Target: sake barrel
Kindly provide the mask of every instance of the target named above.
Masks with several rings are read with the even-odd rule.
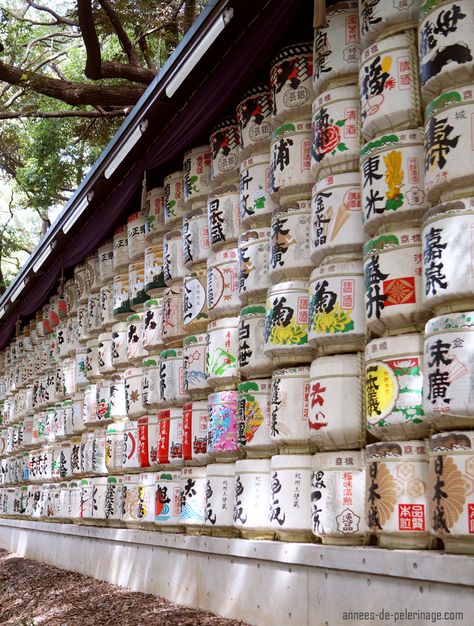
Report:
[[[436,310],[438,314],[443,312],[467,310],[471,308],[474,303],[472,297],[474,287],[471,275],[470,260],[471,243],[470,235],[474,226],[474,198],[463,198],[458,200],[437,206],[432,209],[425,215],[422,238],[423,244],[423,267],[424,301],[427,306]]]
[[[112,363],[112,349],[113,341],[111,331],[106,333],[100,333],[98,340],[99,341],[98,348],[98,359],[99,371],[101,375],[112,373],[115,369]]]
[[[80,473],[83,475],[88,475],[92,472],[92,468],[93,446],[94,435],[92,431],[86,431],[81,436],[80,459]]]
[[[186,271],[184,263],[182,244],[182,229],[176,229],[166,233],[163,238],[163,252],[164,264],[163,268],[165,285],[170,286],[173,282],[182,280],[185,275]]]
[[[118,525],[120,521],[122,513],[123,491],[123,478],[119,476],[108,476],[107,480],[104,507],[105,513],[105,518],[108,523],[112,525]]]
[[[161,339],[165,345],[170,346],[181,345],[181,341],[186,333],[183,321],[183,295],[184,289],[182,285],[175,284],[171,287],[166,288],[163,293],[162,310]]]
[[[239,190],[237,184],[227,184],[216,189],[209,195],[208,204],[208,224],[211,247],[214,251],[218,250],[223,247],[235,244],[240,233],[241,224],[240,217],[240,203]]]
[[[85,261],[85,278],[87,287],[89,294],[98,293],[101,285],[101,280],[99,270],[99,260],[98,253],[96,253],[87,257]]]
[[[364,49],[359,72],[359,78],[361,105],[361,132],[364,139],[372,139],[379,134],[389,131],[418,127],[422,120],[416,42],[416,35],[414,31],[405,31],[388,37]]]
[[[128,273],[119,274],[114,277],[113,284],[113,316],[118,320],[126,320],[128,316],[132,313],[130,306],[130,290]]]
[[[238,385],[238,413],[237,417],[238,433],[238,443],[241,450],[246,454],[247,458],[258,458],[269,457],[277,450],[270,436],[271,390],[271,379],[263,379],[249,380]]]
[[[273,284],[287,280],[294,280],[300,278],[307,279],[314,264],[310,261],[310,239],[311,205],[310,200],[298,200],[283,206],[273,213],[271,227],[271,241],[269,259],[269,275]]]
[[[94,477],[92,480],[92,513],[91,517],[95,524],[104,525],[100,522],[106,519],[105,514],[105,504],[107,485],[107,477]]]
[[[271,357],[266,356],[264,352],[265,312],[265,306],[261,304],[256,304],[242,308],[240,312],[239,323],[239,331],[238,364],[241,375],[246,378],[250,378],[271,375],[273,367]]]
[[[141,311],[143,303],[149,299],[149,297],[145,289],[145,265],[144,265],[143,257],[139,260],[135,260],[129,264],[129,299],[130,308],[134,311]]]
[[[211,183],[211,154],[209,145],[204,145],[192,149],[185,152],[183,160],[184,198],[186,211],[189,211],[197,203],[207,199],[207,195],[211,192],[212,188]]]
[[[186,464],[206,465],[212,458],[207,451],[208,413],[208,406],[206,401],[193,401],[183,405],[183,459]]]
[[[330,175],[319,180],[313,187],[312,194],[310,240],[310,257],[313,265],[319,265],[325,256],[336,254],[359,253],[365,241],[361,217],[362,207],[360,185],[360,177],[358,172],[348,172],[335,175]]]
[[[311,479],[312,457],[308,455],[286,455],[272,456],[270,465],[271,477],[270,485],[271,495],[271,501],[269,511],[269,521],[276,534],[276,538],[285,541],[303,541],[308,542],[312,540],[311,523]]]
[[[209,319],[207,307],[207,266],[205,263],[195,267],[184,277],[183,284],[183,322],[186,332],[195,332],[204,330],[207,326]]]
[[[180,471],[161,471],[157,473],[156,478],[155,524],[162,530],[181,531],[182,529],[179,525],[180,520],[181,502],[180,475]]]
[[[86,348],[85,371],[85,376],[91,381],[98,379],[101,375],[99,369],[98,353],[99,341],[98,339],[91,339],[87,341]]]
[[[210,136],[211,162],[211,179],[214,185],[221,184],[223,181],[235,179],[238,175],[239,157],[239,132],[236,119],[232,117],[223,120],[214,127]]]
[[[178,468],[183,464],[182,451],[182,439],[183,435],[182,424],[182,407],[173,407],[168,409],[163,409],[158,412],[159,424],[159,430],[157,460],[159,465],[169,468]]]
[[[236,317],[227,317],[217,320],[211,321],[208,325],[207,333],[208,337],[207,354],[207,380],[210,386],[216,390],[228,389],[235,385],[239,380],[238,357],[238,335],[239,319],[237,315]]]
[[[138,455],[138,420],[131,420],[124,423],[123,435],[122,468],[126,471],[131,471],[136,470],[140,467]]]
[[[423,2],[419,16],[419,43],[420,77],[422,95],[425,102],[439,95],[441,91],[466,82],[473,75],[474,65],[474,18],[472,14],[472,6],[468,0],[450,1],[437,0],[429,3]]]
[[[128,248],[129,260],[134,261],[143,258],[145,242],[145,213],[141,211],[137,211],[130,214],[127,219],[127,230]]]
[[[202,334],[186,336],[183,342],[183,355],[184,383],[185,391],[193,397],[200,396],[207,396],[211,388],[207,379],[208,374],[207,365],[207,351],[208,341],[207,332]]]
[[[344,84],[357,82],[358,69],[361,52],[359,26],[358,3],[353,1],[339,2],[327,8],[325,25],[314,30],[313,51],[313,72],[312,77],[314,94],[320,94],[328,83],[335,84]]]
[[[102,327],[100,311],[100,294],[96,293],[88,297],[87,314],[87,325],[89,337],[97,337],[101,331]]]
[[[76,388],[79,389],[84,387],[88,384],[88,380],[85,375],[86,369],[87,347],[81,347],[76,349],[75,362],[75,368]],[[38,396],[39,406],[44,405],[45,399],[44,392],[45,390],[44,385],[40,385],[38,391]]]
[[[367,326],[370,331],[379,334],[385,332],[407,332],[420,328],[429,316],[431,311],[422,303],[422,265],[421,234],[419,228],[397,228],[381,231],[364,245],[365,302]]]
[[[430,427],[428,417],[424,414],[422,397],[423,385],[422,367],[423,337],[419,334],[410,334],[373,340],[367,344],[366,351],[365,395],[367,431],[378,439],[391,441],[401,439],[423,438],[429,434]]]
[[[423,368],[423,408],[426,416],[436,428],[442,430],[471,428],[474,422],[474,407],[472,401],[471,381],[473,374],[474,352],[474,312],[448,314],[433,318],[426,323],[425,334]]]
[[[271,194],[270,173],[270,157],[268,151],[263,153],[256,153],[241,161],[240,166],[240,215],[242,228],[254,227],[258,225],[267,225],[270,221],[272,211],[278,207],[278,204],[272,200]]]
[[[78,304],[87,304],[87,300],[90,293],[87,286],[86,279],[86,268],[85,263],[80,263],[74,267],[74,277],[76,292],[76,296]],[[46,313],[43,310],[43,326],[45,326],[45,334],[51,330],[48,328],[49,324],[47,321],[49,312],[48,310]]]
[[[303,42],[284,47],[275,56],[271,61],[270,80],[270,85],[272,100],[272,118],[274,125],[278,122],[283,122],[303,116],[309,113],[311,105],[312,93],[312,81],[313,53],[312,42]]]
[[[210,528],[213,535],[222,536],[231,536],[239,531],[234,531],[233,526],[233,519],[235,495],[235,463],[212,463],[207,466],[206,495],[206,510],[205,525]]]
[[[114,274],[125,271],[128,266],[129,260],[127,230],[126,225],[121,225],[115,229],[113,237],[113,268]]]
[[[125,422],[115,422],[108,425],[106,433],[105,461],[108,474],[122,471],[123,463],[124,433]]]
[[[127,417],[125,390],[125,380],[122,373],[117,373],[112,375],[110,379],[102,382],[98,385],[97,410],[99,420],[103,422],[109,419],[122,419]]]
[[[121,520],[126,526],[135,527],[138,523],[139,488],[139,474],[125,474],[122,479],[122,505]]]
[[[74,478],[82,474],[81,466],[81,452],[83,448],[80,435],[71,439],[71,470]]]
[[[169,230],[179,224],[184,214],[184,186],[183,171],[177,171],[170,174],[164,178],[165,200],[165,206],[164,219],[165,229]]]
[[[366,449],[366,514],[369,531],[377,536],[380,547],[394,549],[422,549],[430,547],[428,508],[429,503],[428,474],[428,453],[425,441],[414,440],[403,442],[384,442],[368,445]]]
[[[117,322],[112,328],[112,366],[116,369],[123,369],[129,365],[127,355],[127,340],[128,326],[127,322]]]
[[[139,478],[138,505],[138,521],[141,527],[149,528],[150,526],[154,526],[155,520],[156,479],[156,475],[153,473],[140,473]]]
[[[356,257],[335,256],[326,258],[321,265],[311,273],[309,285],[309,304],[308,315],[309,343],[321,354],[356,351],[361,350],[365,343],[366,322],[364,312],[364,278],[361,258]]]
[[[160,381],[159,374],[160,366],[159,357],[155,356],[149,356],[142,361],[142,398],[143,404],[147,413],[152,413],[162,406],[162,402],[160,394]]]
[[[378,137],[366,144],[361,150],[361,165],[364,227],[366,231],[372,234],[382,225],[392,223],[406,216],[410,220],[419,220],[429,207],[424,189],[424,159],[423,138],[420,130],[414,129],[400,131]]]
[[[107,240],[103,245],[98,248],[98,266],[100,282],[101,286],[112,281],[114,274],[113,260],[114,256],[113,240]],[[71,312],[70,308],[68,303],[67,307],[69,316]]]
[[[187,532],[192,534],[202,532],[205,521],[206,499],[206,467],[186,467],[181,469],[181,477],[180,482],[181,486],[182,502],[180,516],[180,521],[186,528]]]
[[[270,153],[270,187],[273,201],[281,205],[303,197],[309,197],[313,179],[310,168],[311,164],[311,120],[308,115],[307,119],[303,118],[293,122],[288,122],[275,128],[272,134]]]
[[[197,203],[194,207],[183,220],[182,242],[183,246],[183,257],[186,268],[190,270],[193,266],[206,262],[211,252],[208,221],[207,204]]]
[[[233,390],[227,391],[220,391],[210,394],[208,398],[208,453],[214,457],[217,461],[222,460],[227,460],[232,461],[240,457],[238,445],[237,418],[238,391]]]
[[[360,139],[360,97],[358,88],[355,84],[327,89],[314,99],[312,107],[311,167],[314,183],[314,177],[319,178],[338,173],[358,170]]]
[[[165,191],[164,187],[156,187],[148,191],[146,195],[145,222],[145,240],[149,243],[161,242],[164,229],[165,201]]]
[[[135,419],[146,413],[146,408],[143,402],[142,391],[142,367],[133,367],[124,371],[125,385],[126,409],[128,417]]]
[[[267,84],[259,84],[250,88],[243,93],[240,101],[236,109],[236,116],[239,132],[239,153],[241,162],[250,155],[256,152],[261,152],[268,148],[272,131],[272,122],[271,117],[272,109],[271,94]]]
[[[106,428],[95,429],[93,433],[92,456],[92,462],[91,473],[95,475],[107,475],[106,458]]]
[[[165,350],[160,353],[160,396],[161,400],[164,405],[181,405],[189,400],[189,395],[185,392],[184,380],[183,357],[182,349],[169,349]]]
[[[81,509],[80,504],[81,500],[80,496],[81,492],[81,484],[79,480],[73,480],[68,483],[69,491],[69,519],[77,522],[80,518],[80,513]],[[34,514],[35,518],[37,516]]]
[[[150,296],[161,295],[162,291],[165,286],[164,277],[163,252],[163,242],[161,240],[154,243],[145,245],[144,260],[145,283],[144,290]]]
[[[264,351],[265,355],[272,358],[274,364],[287,363],[299,363],[311,360],[312,350],[308,344],[308,281],[292,281],[277,284],[268,290],[266,302],[266,314],[264,344]]]
[[[77,294],[75,286],[75,279],[71,278],[65,282],[64,287],[64,292],[68,314],[69,317],[74,316],[77,312],[77,304],[78,306],[77,298]],[[113,276],[113,270],[112,268],[111,272],[110,281]]]
[[[270,459],[251,459],[235,461],[235,501],[233,518],[235,527],[239,530],[243,538],[252,539],[274,539],[274,532],[271,528],[268,512],[271,505],[270,474]]]
[[[363,412],[363,390],[362,386],[363,366],[362,354],[345,354],[319,357],[312,362],[310,370],[308,411],[308,421],[311,440],[319,450],[330,450],[362,448],[365,443],[365,426]]]
[[[308,423],[309,379],[310,371],[307,366],[274,370],[272,377],[271,400],[270,437],[281,453],[308,453],[313,446],[310,442],[310,432]]]
[[[372,0],[361,0],[359,5],[361,38],[363,46],[368,46],[376,40],[380,40],[385,35],[389,33],[416,27],[419,8],[422,3],[421,0],[416,0],[413,2],[382,0],[375,2]]]
[[[352,450],[344,451],[318,453],[313,456],[311,486],[311,517],[313,533],[325,544],[334,545],[363,545],[368,543],[369,537],[364,506],[365,502],[365,469],[363,452]]]
[[[110,329],[116,320],[113,314],[113,283],[109,283],[102,286],[99,295],[99,312],[102,331]]]
[[[210,318],[213,319],[220,317],[238,314],[240,309],[240,301],[238,295],[238,252],[237,248],[219,250],[211,254],[207,262],[207,293],[208,313]]]
[[[77,340],[76,344],[84,345],[86,341],[90,338],[88,326],[88,319],[87,315],[88,309],[87,305],[83,305],[79,304],[78,307],[76,321],[76,334]],[[48,364],[48,347],[46,350],[46,361],[43,361],[43,365],[45,368]],[[49,345],[46,341],[44,345]]]
[[[161,336],[163,317],[163,298],[156,298],[147,301],[144,305],[143,336],[143,347],[150,355],[157,354],[163,349],[164,345]]]
[[[454,431],[433,435],[430,440],[429,460],[429,500],[430,508],[429,512],[431,531],[434,535],[443,540],[445,553],[473,554],[472,535],[474,531],[474,496],[470,488],[474,474],[474,446],[473,433],[469,431]]]
[[[153,415],[138,418],[138,459],[140,468],[156,468],[158,465],[158,460],[157,456],[158,450],[159,428],[159,419],[157,415]]]
[[[130,363],[137,364],[141,364],[142,359],[147,356],[147,351],[143,346],[143,335],[144,313],[136,313],[128,317],[127,322],[128,327],[127,332],[127,358]]]

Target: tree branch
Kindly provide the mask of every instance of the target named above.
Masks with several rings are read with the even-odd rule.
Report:
[[[0,112],[0,120],[27,118],[39,119],[50,118],[92,118],[90,119],[104,118],[111,119],[119,117],[125,117],[131,109],[128,108],[118,110],[106,111],[102,112],[97,110],[91,111],[85,111],[81,110],[77,111],[70,110],[60,111],[18,111]]]
[[[130,64],[136,66],[141,66],[132,43],[122,24],[118,15],[109,1],[110,0],[97,0],[106,14],[116,33],[120,43],[122,46],[126,54]]]
[[[48,13],[54,17],[57,24],[64,24],[77,27],[79,25],[75,21],[69,18],[62,16],[57,13],[52,9],[46,6],[37,4],[31,0],[26,0],[26,1],[30,7],[35,9],[39,11]]]

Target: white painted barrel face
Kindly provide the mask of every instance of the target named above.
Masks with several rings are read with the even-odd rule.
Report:
[[[127,415],[132,419],[136,419],[146,413],[146,408],[143,401],[142,382],[143,376],[142,367],[132,367],[124,371],[125,385],[125,394]]]
[[[269,520],[272,527],[276,532],[279,539],[293,539],[311,540],[311,489],[312,455],[284,455],[271,456],[271,479],[270,483],[271,501],[269,512]]]
[[[240,194],[240,215],[242,228],[248,228],[267,225],[271,218],[272,211],[278,208],[278,204],[271,198],[270,159],[269,151],[264,151],[266,152],[253,154],[240,162],[240,180],[239,184]]]
[[[182,281],[186,273],[186,269],[184,261],[182,242],[182,228],[177,228],[166,233],[163,238],[164,280],[166,285],[170,286],[177,281]]]
[[[363,452],[352,450],[340,450],[342,451],[318,453],[313,456],[311,487],[311,513],[312,531],[324,544],[345,545],[362,545],[368,543],[369,537],[365,511],[365,475],[364,456]]]
[[[278,124],[294,119],[298,119],[308,114],[311,108],[312,88],[313,42],[302,42],[287,46],[279,50],[271,62],[270,79],[270,85],[272,100],[272,119],[274,127]]]
[[[143,339],[144,313],[136,313],[128,317],[127,322],[127,358],[129,363],[137,365],[141,364],[142,360],[149,354],[143,345]]]
[[[207,465],[206,494],[206,511],[205,526],[210,528],[211,530],[216,529],[229,528],[233,526],[233,518],[235,498],[235,463],[212,463]]]
[[[310,432],[310,437],[320,451],[327,451],[339,449],[347,450],[364,447],[365,441],[365,425],[363,413],[363,359],[361,353],[318,357],[312,362],[310,370],[308,411],[308,421]]]
[[[271,357],[266,356],[264,352],[265,308],[264,304],[250,305],[241,309],[239,319],[239,342],[238,363],[241,374],[246,378],[250,378],[265,377],[271,375],[273,368]]]
[[[239,382],[238,351],[239,317],[226,317],[212,321],[208,324],[207,331],[207,379],[209,384],[213,389],[218,390],[234,387]]]
[[[186,268],[190,269],[196,265],[206,262],[211,252],[211,247],[207,205],[207,197],[206,200],[195,205],[183,220],[182,242],[183,246],[183,258]]]
[[[183,171],[177,171],[170,174],[164,178],[165,200],[165,209],[164,216],[165,230],[170,230],[180,224],[185,212],[184,197],[184,184]]]
[[[358,2],[352,1],[339,2],[327,8],[325,25],[314,30],[313,49],[313,92],[317,95],[330,83],[344,84],[356,82],[361,52],[359,21]]]
[[[207,355],[208,341],[207,333],[200,333],[202,334],[190,335],[184,338],[183,346],[184,385],[186,392],[193,396],[199,396],[208,394],[211,388],[208,379]]]
[[[165,286],[164,277],[163,241],[162,238],[160,240],[155,242],[146,244],[144,256],[144,291],[148,294],[150,298],[160,296]]]
[[[173,470],[171,471],[159,471],[156,475],[156,490],[155,513],[155,523],[159,526],[172,526],[179,525],[180,520],[181,504],[180,471]]]
[[[443,540],[445,552],[472,554],[473,550],[472,541],[472,534],[474,530],[474,499],[471,487],[474,476],[474,446],[473,433],[469,431],[454,431],[433,435],[430,439],[429,461],[430,487],[429,499],[430,507],[431,533]]]
[[[359,82],[361,106],[361,134],[367,140],[388,131],[418,127],[422,122],[417,59],[416,32],[408,30],[388,37],[363,50],[359,75]]]
[[[311,212],[311,200],[299,200],[283,205],[277,210],[273,212],[271,227],[271,243],[269,257],[269,270],[270,278],[273,284],[290,280],[301,279],[307,279],[314,264],[310,261],[310,234]]]
[[[425,330],[423,386],[423,407],[426,415],[436,428],[442,430],[471,428],[474,417],[472,398],[472,384],[474,353],[474,312],[447,314],[433,318],[427,322]]]
[[[388,0],[361,0],[359,4],[361,40],[364,47],[367,47],[375,41],[381,39],[391,32],[415,28],[417,24],[419,10],[423,0],[414,0],[414,2],[404,2]]]
[[[181,405],[189,400],[189,395],[185,389],[184,379],[183,356],[182,349],[174,348],[169,348],[160,353],[160,374],[159,378],[160,384],[160,400],[162,404],[166,406]]]
[[[113,241],[113,269],[114,275],[120,271],[122,271],[128,267],[129,260],[127,230],[126,225],[121,225],[114,230]]]
[[[187,527],[204,526],[205,522],[206,508],[206,467],[186,467],[181,469],[181,484],[182,504],[180,516],[180,522]]]
[[[181,345],[182,339],[186,333],[183,321],[183,305],[184,289],[182,285],[177,283],[171,287],[167,287],[164,291],[163,296],[161,334],[161,339],[164,345],[170,346]]]
[[[145,212],[139,211],[130,214],[127,219],[127,231],[128,247],[129,261],[134,261],[140,258],[143,259],[145,240],[145,223],[146,217]]]
[[[270,472],[270,459],[248,459],[235,461],[235,485],[234,526],[242,532],[249,531],[269,531],[272,535],[269,517],[269,512],[271,501]]]
[[[183,406],[183,460],[186,464],[197,465],[205,465],[211,461],[211,456],[208,452],[207,438],[208,432],[208,406],[207,401],[202,401],[198,400],[187,403]]]
[[[185,152],[183,159],[183,185],[185,208],[187,212],[196,206],[196,204],[205,200],[212,189],[211,178],[211,152],[208,144],[191,149]]]
[[[370,532],[377,536],[380,547],[412,549],[422,549],[430,546],[429,523],[428,448],[425,440],[382,442],[368,445],[366,449],[366,515]]]
[[[141,388],[142,400],[146,413],[152,413],[162,407],[162,402],[160,392],[160,385],[159,372],[160,364],[159,357],[155,356],[149,356],[142,361],[142,371]]]
[[[211,254],[207,262],[207,293],[208,313],[210,318],[214,319],[227,316],[238,315],[241,307],[238,290],[238,249],[236,247],[227,249],[220,250]]]
[[[378,439],[388,441],[408,439],[422,439],[428,435],[431,428],[430,419],[423,409],[423,336],[419,334],[409,334],[373,340],[367,344],[365,356],[365,398],[367,431]]]
[[[238,241],[238,253],[239,257],[238,278],[239,297],[242,304],[246,304],[250,302],[259,302],[265,297],[267,290],[271,285],[269,273],[270,238],[271,232],[271,228],[255,228],[241,234]]]
[[[183,278],[183,287],[184,291],[183,300],[183,323],[187,333],[202,331],[206,329],[209,321],[207,294],[207,267],[205,263],[195,267]]]
[[[208,226],[209,238],[212,250],[216,251],[224,247],[235,245],[239,236],[241,227],[240,210],[240,198],[238,185],[236,184],[226,184],[214,190],[209,194],[207,207],[208,215]]]
[[[281,452],[307,452],[310,446],[310,431],[308,423],[309,381],[310,368],[305,366],[274,370],[272,377],[270,437]]]
[[[148,191],[146,196],[145,219],[145,241],[148,243],[157,243],[162,241],[162,236],[164,229],[165,201],[165,191],[164,187],[157,187]]]
[[[210,136],[211,164],[211,177],[213,185],[217,185],[227,181],[231,181],[238,178],[239,161],[239,129],[235,118],[227,118],[218,123],[213,130]]]
[[[164,348],[164,344],[162,340],[163,310],[163,298],[156,298],[147,301],[144,306],[143,341],[143,347],[147,350],[150,355],[157,355]]]
[[[242,94],[242,98],[236,108],[236,116],[239,132],[239,154],[241,162],[255,153],[260,153],[269,148],[270,139],[273,127],[271,118],[272,110],[271,94],[267,84],[258,84],[247,90]]]
[[[142,311],[142,306],[150,297],[146,291],[145,284],[146,280],[145,275],[145,270],[144,255],[143,255],[137,260],[131,261],[129,265],[129,290],[130,308],[134,311]]]

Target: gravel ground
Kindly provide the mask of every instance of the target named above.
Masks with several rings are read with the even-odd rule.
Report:
[[[239,626],[249,626],[240,621],[225,619],[206,612],[181,606],[156,596],[133,591],[80,574],[64,570],[39,562],[23,558],[0,549],[0,625],[5,626],[34,626],[38,625],[57,626]]]

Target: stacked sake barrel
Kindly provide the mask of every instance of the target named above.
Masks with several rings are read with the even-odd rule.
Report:
[[[365,427],[363,411],[363,352],[366,336],[366,321],[364,311],[364,280],[362,250],[365,239],[362,225],[359,165],[360,131],[360,107],[358,81],[360,53],[358,2],[341,2],[328,9],[325,24],[314,31],[314,44],[311,167],[313,176],[310,250],[312,269],[309,285],[308,336],[316,357],[311,364],[309,384],[309,428],[318,452],[313,456],[311,498],[313,533],[324,543],[346,545],[367,543],[368,533],[364,511],[364,461],[362,449],[365,444]]]

